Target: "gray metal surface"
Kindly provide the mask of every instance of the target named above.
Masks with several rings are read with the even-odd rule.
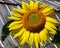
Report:
[[[8,21],[8,16],[12,15],[10,14],[10,11],[12,10],[13,7],[17,7],[18,8],[20,6],[6,5],[7,4],[3,5],[3,4],[0,4],[0,39],[1,39],[2,28],[3,26]],[[7,46],[11,45],[12,47],[18,46],[18,44],[17,44],[16,40],[13,40],[11,39],[11,36],[9,36],[8,38],[5,39],[5,41],[3,42],[3,44],[1,44],[2,42],[0,42],[0,46],[3,46],[3,48],[5,48]],[[51,1],[50,0],[48,1],[48,0],[41,0],[43,4],[45,2],[49,3],[51,6],[53,6],[54,8],[58,10],[60,8],[60,6],[57,6],[58,5],[58,3],[57,4],[55,2],[57,1],[54,2],[54,0],[53,1],[55,4],[52,4],[52,2],[51,2],[52,0]],[[5,2],[18,3],[21,4],[21,2],[22,0],[4,0]],[[28,45],[27,44],[25,46],[22,46],[21,48],[28,48]],[[52,15],[55,16],[54,18],[56,18],[57,20],[59,21],[60,19],[58,20],[58,17],[56,15]],[[24,0],[28,2],[28,0]],[[1,0],[0,0],[1,1]],[[0,40],[1,41],[1,40]],[[34,46],[33,46],[34,47]],[[48,48],[49,48],[49,47]]]

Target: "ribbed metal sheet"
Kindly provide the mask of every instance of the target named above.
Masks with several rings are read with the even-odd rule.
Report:
[[[3,4],[0,4],[0,39],[1,39],[2,28],[4,24],[8,21],[8,16],[10,16],[11,15],[10,12],[12,10],[12,8],[17,7],[18,9],[19,5],[15,6],[14,5],[6,5],[7,4],[3,5]],[[8,37],[8,38],[6,38],[6,40],[3,42],[3,45],[0,43],[0,46],[3,46],[3,48],[5,48],[7,45],[10,45],[12,46],[15,47],[15,46],[18,46],[17,42],[16,41],[14,41],[11,39],[11,36]],[[54,0],[52,1],[52,0],[41,0],[41,3],[44,3],[45,2],[49,3],[51,6],[53,6],[55,9],[57,9],[57,10],[60,9],[60,6],[59,5],[60,5],[60,2],[58,2]],[[21,4],[22,0],[3,0],[3,2],[9,2],[9,3],[18,3]],[[57,17],[57,16],[53,15],[54,18],[56,18],[58,21],[60,21],[59,17]],[[21,48],[28,48],[28,44],[25,45],[25,46],[23,46]],[[24,0],[25,1],[28,2],[29,0]],[[1,2],[2,0],[0,0]],[[34,45],[33,46],[34,47]],[[35,0],[34,0],[35,1]],[[53,4],[54,3],[54,4]],[[55,17],[54,16],[55,16]],[[4,45],[4,46],[3,45]]]

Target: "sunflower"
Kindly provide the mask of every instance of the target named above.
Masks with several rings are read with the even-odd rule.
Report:
[[[23,1],[22,3],[22,7],[20,8],[13,8],[13,11],[11,11],[12,16],[7,17],[11,20],[15,20],[11,23],[10,24],[8,27],[12,34],[14,33],[13,38],[13,39],[18,38],[18,41],[20,45],[23,45],[28,42],[29,46],[33,46],[31,45],[34,44],[36,48],[40,48],[38,46],[38,44],[43,44],[49,41],[50,39],[50,34],[54,34],[54,36],[57,32],[55,31],[57,30],[56,26],[58,23],[55,19],[50,16],[49,15],[53,13],[54,13],[54,9],[47,4],[46,3],[44,4],[40,4],[39,1],[35,1],[35,2],[31,0],[30,1],[30,3],[28,3]]]

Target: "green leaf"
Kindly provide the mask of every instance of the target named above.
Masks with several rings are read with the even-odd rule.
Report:
[[[17,48],[18,48],[18,46],[14,47]]]
[[[58,29],[57,33],[54,38],[52,42],[53,43],[57,45],[58,46],[60,46],[60,31]]]
[[[55,13],[60,13],[60,10],[55,10]]]
[[[2,36],[1,37],[3,42],[5,39],[9,34],[10,33],[9,28],[6,27],[12,22],[14,21],[11,20],[9,21],[3,26],[2,31]]]

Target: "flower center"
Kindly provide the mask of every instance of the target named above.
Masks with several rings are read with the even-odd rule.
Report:
[[[28,12],[24,14],[23,18],[23,22],[24,26],[26,29],[27,30],[34,33],[37,32],[41,31],[44,27],[46,20],[43,14],[38,10],[31,10],[33,11],[28,11]]]
[[[39,18],[38,14],[34,13],[30,14],[29,18],[29,22],[32,23],[36,23],[39,19]]]

